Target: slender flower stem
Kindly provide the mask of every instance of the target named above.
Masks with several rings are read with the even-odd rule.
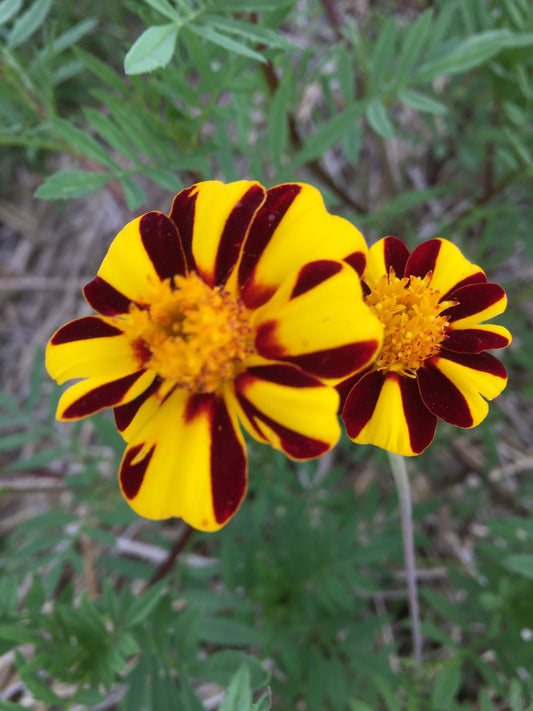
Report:
[[[414,658],[416,667],[419,668],[422,662],[423,641],[420,626],[420,619],[418,597],[414,542],[410,488],[406,467],[405,460],[402,456],[388,452],[390,463],[398,493],[402,526],[402,532],[410,614],[411,618]]]

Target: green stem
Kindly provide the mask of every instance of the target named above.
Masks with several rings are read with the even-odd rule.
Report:
[[[418,597],[413,528],[410,488],[406,467],[405,460],[402,456],[388,452],[390,463],[398,494],[402,527],[403,545],[411,622],[415,665],[418,669],[422,663],[423,641],[420,626],[420,619]]]

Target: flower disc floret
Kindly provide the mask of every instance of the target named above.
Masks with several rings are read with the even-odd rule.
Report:
[[[441,343],[445,339],[448,327],[448,318],[441,313],[454,304],[454,301],[442,301],[440,291],[430,287],[431,273],[424,277],[398,278],[391,266],[388,274],[382,276],[370,289],[365,301],[372,308],[384,327],[384,339],[381,351],[374,365],[374,369],[392,371],[412,378],[416,377],[416,372],[426,359],[438,353]]]
[[[205,284],[195,272],[187,276],[180,276],[158,283],[152,292],[149,303],[141,307],[131,303],[128,315],[111,320],[126,333],[139,357],[140,365],[152,370],[165,381],[167,390],[173,387],[182,388],[190,392],[213,393],[220,389],[225,382],[233,378],[242,368],[243,361],[254,352],[253,333],[249,322],[247,310],[242,302],[221,286],[212,288]]]

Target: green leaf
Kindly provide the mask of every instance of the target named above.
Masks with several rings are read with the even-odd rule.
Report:
[[[146,200],[146,195],[143,189],[129,177],[120,178],[120,181],[124,194],[128,208],[133,210],[144,204]]]
[[[444,104],[419,92],[412,90],[404,89],[398,93],[399,100],[406,105],[420,112],[424,112],[432,114],[442,115],[447,113],[448,109]]]
[[[38,700],[52,706],[61,705],[63,700],[53,692],[39,676],[29,670],[23,657],[18,652],[16,655],[16,664],[17,670],[28,691]]]
[[[152,167],[145,167],[143,170],[143,174],[159,186],[175,193],[179,192],[183,186],[178,176],[173,171]]]
[[[16,624],[6,624],[0,625],[0,640],[7,640],[12,641],[18,644],[39,644],[43,642],[41,635],[36,632],[35,629],[27,627],[20,623]]]
[[[0,698],[0,711],[27,711],[28,706],[23,706],[13,702],[6,700]]]
[[[74,47],[74,52],[91,72],[105,83],[123,93],[126,91],[126,85],[123,79],[105,63],[99,59],[78,47]]]
[[[125,137],[124,132],[108,117],[96,110],[91,108],[85,108],[84,112],[88,120],[102,138],[113,148],[137,164],[139,163],[138,155],[129,142]]]
[[[144,31],[127,52],[124,62],[124,69],[126,74],[133,75],[152,71],[158,68],[166,66],[170,61],[173,55],[179,26],[176,22],[163,25],[153,26]]]
[[[389,139],[394,137],[394,129],[388,117],[386,109],[382,102],[377,99],[374,99],[370,101],[366,110],[366,117],[370,126],[376,133],[384,138]]]
[[[202,38],[222,47],[233,53],[247,57],[263,63],[267,61],[261,54],[241,43],[236,41],[224,34],[218,32],[210,26],[206,24],[199,25],[191,24],[186,27],[190,30]]]
[[[384,23],[380,32],[373,51],[371,61],[369,83],[370,92],[373,94],[377,93],[382,85],[388,72],[391,73],[392,61],[395,50],[395,42],[397,34],[397,17],[389,17]]]
[[[159,602],[163,594],[164,587],[166,586],[166,581],[164,580],[152,586],[141,595],[135,598],[126,613],[126,618],[130,627],[144,621],[156,606]]]
[[[230,646],[246,646],[260,643],[262,636],[258,630],[235,620],[220,618],[215,618],[203,617],[200,622],[198,635],[201,640],[217,644],[224,644]]]
[[[513,554],[506,557],[503,561],[503,565],[508,570],[517,573],[522,576],[533,580],[533,554]]]
[[[459,661],[455,661],[448,664],[438,672],[434,684],[431,696],[431,707],[436,710],[445,709],[449,709],[452,702],[453,701],[461,683],[461,670]]]
[[[249,667],[244,663],[233,677],[230,683],[225,697],[218,711],[249,711],[252,701],[252,693],[250,683],[250,674]]]
[[[455,49],[439,59],[423,65],[412,79],[417,82],[427,82],[444,75],[459,73],[472,69],[484,63],[510,44],[513,35],[508,29],[499,29],[476,34],[469,37],[458,45]]]
[[[303,147],[297,154],[291,164],[291,168],[294,168],[305,163],[313,160],[321,156],[330,148],[342,140],[345,135],[354,129],[355,125],[364,112],[366,106],[366,102],[357,102],[324,123],[320,127],[310,138],[306,139]]]
[[[0,3],[0,25],[2,25],[9,21],[13,16],[17,14],[22,4],[22,0],[3,0]]]
[[[46,47],[39,53],[38,57],[47,56],[54,56],[62,52],[66,49],[76,44],[81,38],[89,33],[94,29],[98,22],[97,18],[86,18],[73,26],[53,40],[51,47]]]
[[[223,686],[227,686],[233,676],[242,664],[246,664],[250,667],[251,681],[252,688],[257,688],[268,684],[268,675],[259,661],[255,658],[242,652],[231,650],[223,650],[225,651],[216,652],[205,658],[194,662],[190,666],[190,672],[191,676],[196,677],[219,684]]]
[[[286,154],[289,131],[289,126],[288,117],[291,95],[294,90],[294,77],[291,69],[288,66],[283,73],[283,77],[272,99],[268,113],[267,126],[267,142],[268,152],[275,166],[280,167],[283,158]]]
[[[60,136],[77,152],[88,157],[97,162],[111,168],[118,168],[117,164],[110,158],[109,153],[106,149],[97,142],[94,138],[84,131],[77,128],[69,121],[55,116],[52,120],[52,125]]]
[[[284,8],[295,4],[295,0],[241,0],[218,0],[217,4],[217,8],[221,10],[254,11],[269,11]]]
[[[182,672],[180,675],[180,682],[182,706],[187,711],[205,711],[205,707],[195,691],[194,687],[189,678],[189,677]]]
[[[38,198],[47,200],[70,199],[84,196],[97,190],[114,178],[115,176],[109,173],[90,172],[79,170],[64,170],[56,173],[48,177],[38,188],[33,195]]]
[[[16,48],[31,36],[35,32],[39,29],[49,12],[51,7],[52,0],[37,0],[30,8],[17,19],[8,37],[7,44],[10,49]]]
[[[402,85],[406,83],[409,73],[414,65],[417,61],[428,36],[428,33],[433,21],[433,9],[428,9],[420,15],[417,19],[408,29],[403,36],[395,73],[395,80],[397,84]]]
[[[269,711],[271,707],[270,700],[269,692],[265,692],[252,707],[252,711]]]
[[[254,43],[265,44],[274,47],[288,49],[294,48],[294,44],[288,40],[278,32],[268,28],[233,18],[209,15],[209,24],[217,27],[231,34],[236,34]]]
[[[180,21],[181,19],[179,14],[176,9],[169,4],[166,0],[145,0],[145,2],[158,12],[165,16],[169,19],[173,21]]]

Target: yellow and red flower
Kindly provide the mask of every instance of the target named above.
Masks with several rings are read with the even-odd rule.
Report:
[[[369,368],[338,386],[345,399],[342,414],[349,437],[358,444],[370,443],[400,455],[416,455],[423,451],[433,439],[438,418],[463,428],[475,427],[488,413],[488,401],[501,393],[507,382],[506,372],[500,361],[485,351],[507,347],[511,341],[511,335],[504,327],[483,322],[503,312],[506,306],[505,292],[498,284],[489,283],[482,269],[468,262],[458,248],[447,240],[433,239],[419,245],[411,254],[403,242],[395,237],[386,237],[370,248],[362,279],[366,302],[384,325],[384,341],[378,357]]]
[[[321,456],[337,442],[340,432],[337,416],[339,397],[333,385],[369,365],[381,345],[383,328],[363,299],[359,276],[364,268],[367,249],[362,235],[345,219],[328,214],[318,191],[305,184],[285,184],[266,190],[256,182],[241,181],[226,185],[211,180],[188,188],[176,195],[170,215],[152,211],[130,222],[114,239],[95,279],[84,288],[85,298],[99,315],[85,316],[62,326],[50,340],[46,355],[47,369],[59,383],[80,378],[60,398],[57,415],[62,421],[81,419],[105,408],[113,408],[118,429],[128,444],[120,467],[119,480],[124,497],[138,513],[153,520],[179,515],[196,528],[213,531],[225,524],[241,504],[247,485],[247,461],[241,426],[254,438],[279,449],[295,460]]]

